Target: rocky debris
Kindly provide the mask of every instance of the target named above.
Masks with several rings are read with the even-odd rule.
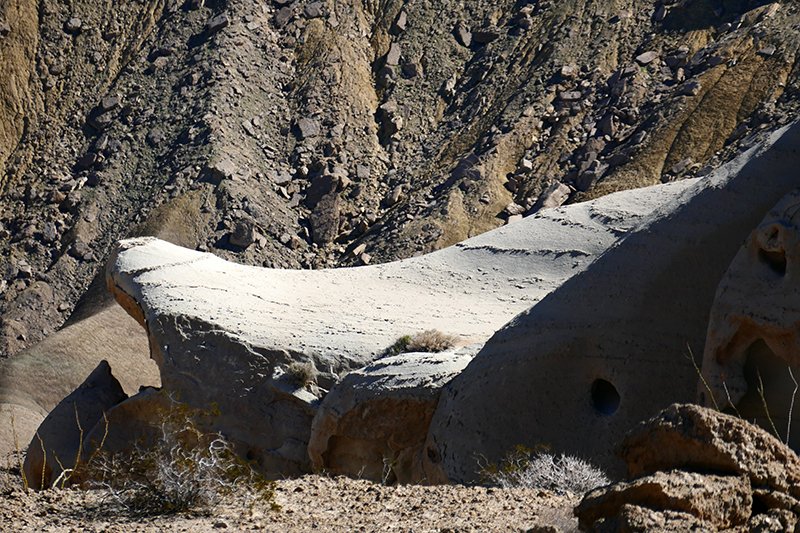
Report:
[[[128,397],[113,374],[107,361],[102,361],[98,366],[75,391],[63,399],[48,415],[39,427],[28,448],[24,465],[24,471],[30,486],[38,491],[54,486],[66,485],[66,479],[61,475],[70,476],[64,469],[73,469],[78,463],[82,437],[88,429],[94,427],[97,422],[103,419],[104,413]]]
[[[321,130],[319,122],[313,118],[308,117],[304,117],[297,122],[297,126],[299,130],[301,139],[306,139],[311,137],[315,137],[320,135]]]
[[[528,214],[532,214],[537,212],[542,209],[558,207],[563,204],[568,198],[571,192],[570,188],[566,185],[561,183],[554,183],[543,192],[529,211]]]
[[[519,434],[511,428],[523,427],[555,451],[588,458],[612,475],[621,475],[622,465],[611,453],[615,445],[634,423],[678,400],[691,402],[697,394],[697,373],[689,358],[674,346],[700,346],[704,343],[715,288],[748,230],[758,224],[765,212],[796,185],[797,156],[793,148],[800,140],[800,124],[789,127],[725,167],[689,185],[686,180],[670,184],[688,186],[670,200],[662,193],[664,204],[653,216],[595,261],[582,274],[571,279],[499,331],[488,342],[467,368],[444,389],[426,444],[427,466],[437,481],[465,482],[475,478],[472,456],[477,453],[495,461],[504,456],[510,441],[519,441]],[[676,259],[697,253],[705,258],[702,267]],[[558,401],[558,416],[544,417],[550,401]],[[632,274],[628,266],[646,261],[650,268]],[[553,365],[561,369],[558,381],[542,370]],[[575,309],[603,309],[603,313],[578,314]],[[709,216],[723,202],[727,209],[718,216]],[[528,405],[525,411],[508,410],[507,405]],[[580,245],[572,253],[572,257],[589,252]],[[770,187],[764,188],[763,175],[770,175]],[[575,428],[592,439],[578,438]],[[479,446],[471,436],[482,435]]]
[[[215,16],[208,22],[207,31],[207,35],[212,35],[229,26],[230,22],[229,17],[227,13],[222,13]]]
[[[387,66],[395,66],[399,65],[402,52],[401,46],[397,43],[392,43],[389,48],[386,58],[385,62]]]
[[[800,259],[798,252],[800,233],[796,213],[800,198],[800,191],[794,189],[770,210],[757,228],[752,231],[734,258],[718,285],[711,312],[702,364],[702,372],[706,385],[698,383],[698,397],[703,405],[736,408],[746,420],[754,420],[762,427],[771,431],[771,419],[777,421],[791,420],[791,400],[795,386],[794,379],[799,375],[800,343],[795,327],[800,315],[800,302],[792,275],[793,269]],[[800,432],[795,425],[788,436],[780,429],[783,439],[796,450],[800,445]],[[769,413],[765,412],[758,389],[763,390]]]
[[[68,19],[64,27],[66,32],[76,34],[80,32],[83,26],[83,23],[81,19],[76,17],[71,17],[73,18]]]
[[[797,500],[800,477],[800,459],[792,450],[765,431],[741,419],[690,404],[673,404],[654,418],[640,424],[625,437],[617,452],[628,465],[627,476],[631,479],[594,490],[585,496],[575,510],[583,531],[609,531],[651,530],[654,526],[667,531],[691,530],[755,532],[762,531],[792,531],[797,523],[800,506]]]
[[[340,216],[340,209],[341,203],[339,195],[334,192],[325,195],[319,201],[314,208],[311,214],[311,222],[313,242],[317,244],[323,244],[331,242],[335,240],[339,232]]]
[[[472,34],[468,28],[463,23],[459,23],[455,29],[455,35],[458,40],[460,44],[467,48],[471,46],[472,42]]]
[[[324,399],[314,419],[308,450],[313,468],[322,469],[333,474],[343,474],[386,483],[417,483],[424,479],[419,458],[438,399],[441,387],[461,371],[478,349],[474,348],[437,353],[412,353],[383,358],[348,374]]]

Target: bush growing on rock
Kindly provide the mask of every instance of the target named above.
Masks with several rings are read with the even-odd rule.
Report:
[[[312,363],[306,363],[294,362],[289,365],[286,370],[286,374],[301,387],[307,387],[316,382],[317,380],[317,372]]]
[[[400,337],[389,349],[387,354],[391,356],[409,352],[441,352],[453,347],[458,340],[457,336],[444,333],[435,329],[431,329],[411,335],[407,335]]]

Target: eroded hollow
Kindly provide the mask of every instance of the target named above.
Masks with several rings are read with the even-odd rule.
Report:
[[[785,443],[788,429],[790,434],[788,444],[795,450],[800,449],[800,409],[795,405],[790,416],[790,410],[795,385],[790,370],[796,379],[800,379],[800,367],[787,365],[788,363],[774,354],[764,340],[756,340],[746,351],[744,374],[748,389],[737,405],[738,414],[744,419],[755,423],[773,435],[777,432],[777,437]],[[763,399],[758,390],[763,387]]]
[[[596,379],[593,383],[591,389],[591,396],[594,407],[602,414],[610,415],[615,413],[618,409],[620,404],[620,396],[616,388],[609,381],[602,379]]]

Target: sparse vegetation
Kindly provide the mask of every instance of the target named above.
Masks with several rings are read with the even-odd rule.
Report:
[[[205,433],[196,422],[209,414],[174,402],[169,411],[161,413],[158,440],[154,443],[139,442],[130,453],[107,454],[99,452],[86,467],[89,487],[105,491],[110,501],[134,515],[164,514],[194,510],[210,510],[228,496],[234,495],[243,496],[252,504],[257,502],[268,503],[274,511],[280,508],[271,501],[274,495],[274,483],[268,481],[248,463],[237,456],[231,444],[220,433]]]
[[[388,355],[397,355],[401,353],[414,352],[440,352],[453,347],[458,340],[458,336],[447,334],[435,329],[431,329],[411,335],[406,335],[399,338],[388,350]]]
[[[516,446],[500,464],[491,464],[481,469],[483,481],[503,488],[521,488],[550,490],[558,495],[573,494],[582,495],[593,489],[611,483],[605,474],[600,470],[584,460],[562,454],[557,457],[541,449],[534,452],[523,446]]]
[[[286,370],[286,374],[301,387],[308,387],[312,384],[316,383],[317,379],[317,373],[316,369],[312,363],[306,363],[294,362],[289,365]]]

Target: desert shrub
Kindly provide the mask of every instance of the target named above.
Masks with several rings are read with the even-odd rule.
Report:
[[[458,336],[446,334],[436,329],[431,329],[411,335],[406,335],[399,338],[388,350],[388,355],[397,355],[401,353],[412,352],[440,352],[448,349],[454,346],[458,339]]]
[[[203,432],[196,421],[209,414],[205,412],[191,409],[182,404],[173,403],[169,411],[160,413],[156,442],[139,442],[127,453],[108,454],[102,452],[95,455],[85,468],[89,487],[104,490],[110,501],[135,515],[165,514],[193,510],[211,510],[226,497],[236,494],[252,504],[258,502],[269,503],[274,510],[280,508],[271,502],[274,495],[274,483],[268,481],[247,462],[238,457],[230,444],[222,434]]]
[[[308,363],[292,362],[286,369],[286,375],[301,387],[307,387],[316,382],[317,380],[317,373],[316,369],[312,363]]]
[[[593,489],[611,483],[602,471],[584,460],[562,454],[557,457],[542,450],[534,452],[523,446],[516,446],[499,465],[493,464],[481,469],[482,478],[487,483],[505,488],[522,488],[550,490],[559,495],[570,493],[582,495]]]

